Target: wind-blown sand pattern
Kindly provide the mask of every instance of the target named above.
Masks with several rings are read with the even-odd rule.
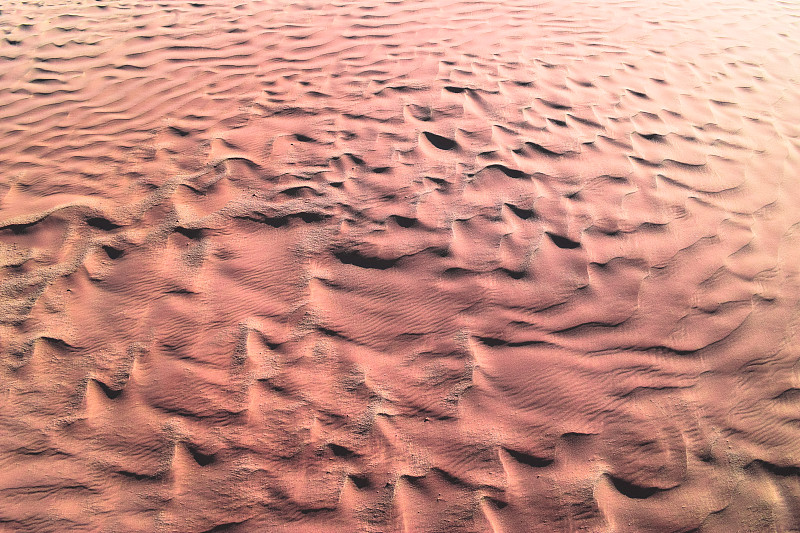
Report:
[[[603,531],[799,531],[800,512],[800,7],[790,2],[526,2],[518,1],[198,2],[7,1],[0,7],[0,373],[0,527],[4,531],[319,531],[494,532]]]

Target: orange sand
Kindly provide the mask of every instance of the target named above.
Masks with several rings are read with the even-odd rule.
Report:
[[[799,531],[800,511],[800,7],[790,2],[707,1],[479,2],[462,0],[325,2],[6,0],[0,8],[0,523],[2,531],[215,532],[285,531],[302,532]]]

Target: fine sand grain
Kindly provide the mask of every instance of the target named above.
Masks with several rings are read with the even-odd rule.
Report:
[[[204,532],[640,532],[789,532],[800,526],[800,5],[784,1],[376,1],[4,1],[0,7],[0,531]]]

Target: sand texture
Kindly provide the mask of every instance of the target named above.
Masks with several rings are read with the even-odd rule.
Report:
[[[0,531],[205,532],[790,532],[800,528],[800,4],[780,1],[376,1],[4,1],[0,6]]]

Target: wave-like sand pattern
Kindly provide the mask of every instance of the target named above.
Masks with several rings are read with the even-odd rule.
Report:
[[[800,186],[800,8],[789,2],[524,2],[520,1],[196,2],[8,1],[0,18],[0,349],[2,356],[0,427],[0,527],[10,531],[800,531]]]

